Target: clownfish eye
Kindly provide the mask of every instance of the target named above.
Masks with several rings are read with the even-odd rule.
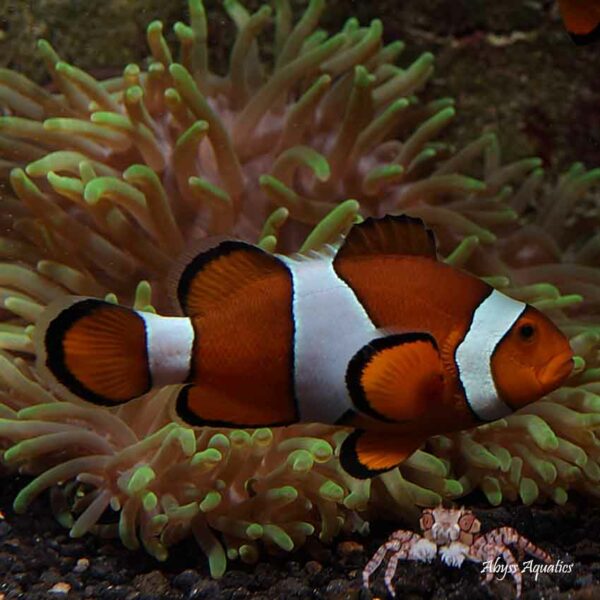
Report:
[[[530,341],[534,338],[536,330],[532,324],[524,324],[519,327],[518,331],[520,338],[524,341]]]

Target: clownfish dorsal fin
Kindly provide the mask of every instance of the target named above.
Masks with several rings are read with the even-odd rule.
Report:
[[[336,256],[336,260],[374,255],[399,255],[422,256],[437,259],[435,238],[431,230],[427,228],[421,219],[403,215],[387,215],[381,218],[370,217],[352,227],[343,242]]]
[[[423,332],[393,334],[373,340],[361,348],[349,362],[346,374],[346,384],[355,407],[360,412],[378,420],[388,422],[401,422],[416,419],[432,408],[433,403],[440,400],[444,389],[444,370],[436,341],[430,334]]]
[[[303,252],[297,252],[287,256],[286,259],[300,262],[304,262],[316,260],[321,260],[332,261],[337,255],[339,247],[343,241],[340,238],[339,242],[332,244],[326,244],[322,246],[317,250],[310,250]]]
[[[171,278],[173,290],[171,294],[173,303],[186,316],[201,316],[213,309],[223,305],[227,298],[249,283],[287,269],[277,257],[250,243],[221,237],[205,239],[181,259]]]
[[[342,468],[350,475],[358,479],[368,479],[389,471],[397,467],[415,452],[424,443],[426,438],[415,436],[399,434],[392,434],[378,430],[368,430],[356,429],[348,435],[342,443],[339,457]]]

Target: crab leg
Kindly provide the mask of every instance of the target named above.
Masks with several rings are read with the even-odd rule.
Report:
[[[517,547],[520,555],[526,553],[535,557],[542,561],[549,563],[552,559],[549,554],[534,544],[528,539],[517,532],[514,528],[508,527],[501,527],[484,534],[486,539],[500,545],[513,545]]]
[[[502,556],[507,567],[515,582],[516,588],[516,598],[520,597],[522,590],[522,574],[518,563],[508,546],[513,545],[517,547],[520,555],[529,554],[545,562],[551,562],[550,555],[517,532],[513,527],[501,527],[479,536],[475,540],[471,548],[469,555],[471,559],[480,562],[488,562],[493,563],[498,556]],[[491,569],[486,575],[485,581],[490,582],[493,578],[494,573]]]
[[[516,599],[520,598],[522,590],[522,574],[518,563],[508,547],[501,543],[496,543],[493,539],[488,539],[489,533],[478,538],[473,545],[469,556],[475,561],[484,563],[486,562],[493,563],[498,556],[502,557],[507,567],[508,571],[514,579],[516,588]],[[489,570],[486,575],[485,580],[488,583],[492,581],[494,574],[494,570]]]
[[[385,571],[384,580],[387,589],[391,596],[395,598],[395,591],[392,585],[392,579],[396,572],[397,564],[400,559],[405,559],[409,558],[410,550],[408,544],[404,544],[402,548],[392,554]]]
[[[398,531],[394,531],[387,542],[381,545],[367,564],[363,570],[363,584],[367,589],[369,586],[369,579],[373,573],[377,570],[388,552],[393,550],[394,554],[402,551],[407,544],[412,545],[413,538],[415,538],[415,542],[421,539],[421,536],[411,531],[407,531],[403,529],[399,529]]]
[[[421,536],[413,532],[405,530],[398,530],[392,534],[389,540],[380,547],[366,565],[363,571],[363,586],[369,588],[369,578],[381,564],[387,552],[394,551],[390,564],[397,554],[402,554],[405,550],[407,557],[412,545],[422,539]],[[393,577],[398,559],[403,556],[398,556],[394,563],[394,567],[389,578]],[[386,585],[389,589],[387,576],[389,569],[389,564],[386,570]]]

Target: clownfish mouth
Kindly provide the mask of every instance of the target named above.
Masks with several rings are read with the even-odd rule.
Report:
[[[545,366],[541,368],[538,374],[538,380],[546,392],[553,390],[563,383],[567,377],[571,374],[574,364],[572,351],[568,351],[560,354],[551,359]]]

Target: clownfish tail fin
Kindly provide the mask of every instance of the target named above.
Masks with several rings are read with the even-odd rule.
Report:
[[[98,404],[111,406],[126,402],[147,392],[153,386],[148,357],[146,324],[142,314],[127,308],[97,299],[72,297],[49,306],[36,325],[35,340],[39,367],[48,378],[82,399]]]

